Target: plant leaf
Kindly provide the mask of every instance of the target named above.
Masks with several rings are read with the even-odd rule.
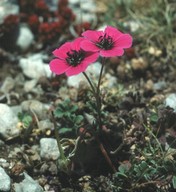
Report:
[[[172,180],[173,188],[176,189],[176,176],[173,176]]]
[[[67,133],[72,131],[72,128],[61,128],[60,130],[59,128],[59,133],[62,134]]]
[[[83,116],[81,115],[77,115],[75,119],[75,122],[77,125],[80,124],[83,119]]]

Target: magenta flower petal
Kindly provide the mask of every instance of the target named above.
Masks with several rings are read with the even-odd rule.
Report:
[[[115,47],[124,48],[128,48],[132,46],[132,37],[128,34],[124,34],[120,36],[115,42]]]
[[[80,50],[80,46],[81,42],[85,39],[81,37],[80,37],[78,38],[77,38],[71,43],[70,48],[72,50],[79,51]]]
[[[81,48],[86,51],[89,51],[96,52],[100,50],[100,48],[99,48],[95,45],[96,44],[91,42],[91,41],[85,39],[85,41],[84,39],[81,43]]]
[[[111,26],[107,26],[104,31],[104,33],[105,33],[114,39],[117,38],[123,34],[124,33],[120,32],[117,28]]]
[[[67,56],[66,52],[67,53],[69,50],[70,52],[70,47],[71,43],[69,42],[66,43],[62,45],[62,46],[57,49],[53,51],[54,56],[58,57],[59,58],[65,59]]]
[[[85,71],[87,68],[89,64],[90,63],[83,63],[77,66],[78,67],[74,67],[68,68],[70,69],[66,71],[66,75],[69,76],[77,75],[78,74]]]
[[[86,51],[98,52],[101,56],[108,57],[119,56],[123,55],[124,51],[124,50],[122,49],[131,47],[132,43],[132,38],[129,34],[125,34],[120,31],[116,28],[115,27],[107,26],[104,31],[97,31],[97,32],[89,30],[81,34],[84,36],[85,40],[81,42],[81,48],[85,50]]]
[[[93,42],[94,42],[94,43],[98,41],[99,37],[103,35],[103,31],[98,31],[88,30],[82,33],[83,38],[84,36],[87,40],[88,39]]]
[[[50,70],[54,73],[58,75],[59,75],[65,72],[66,71],[71,67],[69,66],[68,66],[64,60],[56,59],[54,59],[50,62],[49,67],[50,65]]]
[[[63,74],[61,73],[66,73],[67,76],[75,75],[80,73],[84,71],[88,66],[90,64],[96,61],[99,56],[99,53],[97,52],[92,52],[86,51],[81,48],[81,44],[84,40],[85,42],[85,38],[81,37],[76,39],[72,42],[69,42],[64,44],[59,48],[52,52],[57,58],[52,60],[50,63],[50,67],[51,71],[58,75]]]
[[[101,50],[100,52],[100,56],[106,57],[110,57],[121,56],[123,55],[124,51],[123,49],[115,48],[117,49],[105,50]]]
[[[91,63],[95,62],[98,58],[99,56],[98,52],[94,52],[96,53],[87,53],[86,56],[86,60],[83,62],[87,63]]]

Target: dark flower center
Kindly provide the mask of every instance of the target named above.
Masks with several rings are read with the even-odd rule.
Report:
[[[107,50],[111,50],[109,49],[113,48],[114,43],[112,37],[111,37],[105,33],[104,36],[100,36],[97,43],[96,42],[96,46],[102,49]]]
[[[67,51],[67,55],[68,57],[66,59],[67,63],[71,66],[75,67],[79,65],[85,57],[85,52],[83,50],[75,51],[77,50],[72,50],[68,52]]]

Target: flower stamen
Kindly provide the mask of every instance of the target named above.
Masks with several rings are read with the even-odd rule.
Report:
[[[107,50],[111,50],[109,49],[113,48],[114,43],[112,37],[108,35],[108,37],[106,33],[105,32],[104,36],[100,36],[97,43],[96,42],[96,46],[102,49]]]
[[[68,52],[67,53],[68,58],[67,56],[66,60],[68,64],[69,65],[75,67],[77,66],[84,60],[85,56],[85,52],[83,50],[75,51],[77,50],[72,50]]]

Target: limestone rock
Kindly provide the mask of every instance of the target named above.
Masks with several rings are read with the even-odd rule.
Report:
[[[23,175],[24,173],[24,180],[22,182],[18,183],[14,183],[14,186],[15,192],[43,192],[43,191],[42,187],[38,184],[38,182],[32,179],[28,174],[24,172]]]
[[[9,192],[10,190],[11,181],[9,176],[8,176],[5,171],[1,166],[0,168],[0,191],[3,192]]]
[[[58,148],[56,139],[50,138],[42,138],[40,141],[40,150],[41,148],[40,153],[41,157],[48,160],[52,160],[50,159],[54,160],[58,159],[58,158],[60,155],[59,150]]]
[[[20,132],[18,128],[17,127],[18,119],[16,115],[15,115],[13,111],[8,105],[4,104],[0,104],[0,135],[5,139],[7,139],[11,137],[15,137],[15,136],[19,135]]]

